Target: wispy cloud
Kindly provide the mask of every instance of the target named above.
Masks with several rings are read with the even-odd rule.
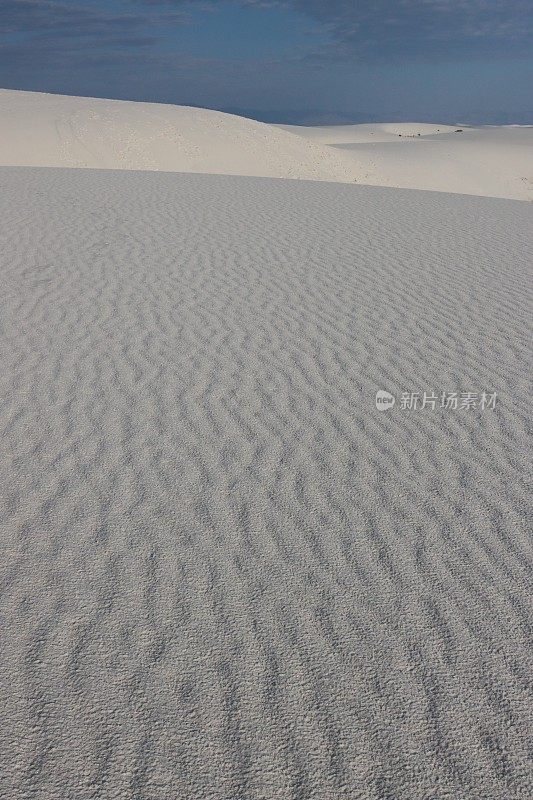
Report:
[[[533,0],[233,0],[233,5],[259,9],[285,9],[302,14],[302,25],[307,17],[320,32],[325,44],[295,52],[295,59],[313,62],[352,60],[368,62],[425,57],[441,59],[461,53],[471,58],[489,53],[493,56],[523,53],[530,45],[533,32]],[[16,52],[35,47],[34,58],[42,57],[47,45],[52,48],[54,40],[65,42],[70,38],[78,40],[78,57],[92,57],[93,49],[130,49],[133,57],[141,50],[151,49],[155,52],[166,40],[171,30],[186,23],[189,9],[222,9],[229,6],[226,0],[125,0],[111,5],[104,0],[81,3],[64,0],[0,0],[1,35],[0,43]]]
[[[153,44],[160,39],[162,29],[172,24],[179,24],[185,21],[187,16],[184,12],[175,8],[164,11],[141,9],[133,10],[132,4],[126,3],[119,12],[108,11],[106,2],[87,3],[57,2],[53,0],[0,0],[0,17],[1,21],[0,40],[5,43],[12,41],[15,35],[18,42],[31,42],[45,33],[50,43],[56,37],[66,38],[70,37],[85,38],[90,46],[113,42],[133,47]]]
[[[374,60],[378,58],[413,57],[424,54],[440,57],[461,52],[475,57],[477,52],[509,55],[509,46],[518,52],[531,47],[531,37],[533,33],[533,0],[239,0],[233,0],[242,6],[260,9],[283,8],[298,12],[314,21],[330,39],[336,50],[336,57]],[[131,0],[135,6],[163,6],[176,8],[194,5],[221,7],[227,4],[226,0]]]
[[[306,94],[314,104],[318,85],[325,105],[336,91],[355,103],[351,90],[360,91],[367,103],[363,81],[358,83],[358,74],[372,74],[371,84],[381,80],[382,92],[390,94],[399,62],[416,71],[416,92],[421,90],[419,63],[424,60],[431,70],[447,70],[455,92],[460,96],[464,82],[457,65],[489,65],[497,58],[518,64],[514,73],[523,87],[527,84],[527,74],[519,72],[530,54],[533,31],[533,0],[0,0],[0,86],[143,99],[234,104],[243,91],[249,103],[276,104],[278,96]],[[277,41],[275,31],[284,30],[283,43]],[[499,88],[500,97],[507,96],[509,87]],[[526,96],[522,105],[531,105]],[[432,83],[428,76],[425,89]]]
[[[481,52],[502,53],[508,55],[510,46],[518,50],[530,46],[530,36],[533,30],[533,8],[531,0],[394,0],[359,0],[354,2],[340,0],[291,0],[293,7],[312,16],[326,27],[334,40],[342,46],[341,55],[354,55],[362,59],[389,58],[428,55],[434,58],[462,52],[472,58]]]
[[[65,81],[86,69],[110,66],[140,68],[148,64],[155,66],[162,58],[157,49],[167,29],[187,22],[187,14],[174,3],[165,9],[153,7],[149,9],[142,6],[136,8],[128,0],[111,11],[108,3],[99,0],[85,3],[49,0],[0,0],[0,85],[14,85],[20,77],[20,85],[26,86],[29,79],[39,87],[46,75],[53,76],[65,71]]]

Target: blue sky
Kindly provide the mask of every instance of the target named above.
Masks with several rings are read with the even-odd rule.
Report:
[[[388,119],[481,122],[533,122],[533,0],[194,0],[0,0],[0,87],[188,104],[233,110],[268,120],[310,123]]]

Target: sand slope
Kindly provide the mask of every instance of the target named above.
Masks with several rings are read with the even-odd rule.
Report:
[[[533,790],[528,734],[530,730],[531,541],[528,534],[528,457],[532,207],[525,203],[366,187],[217,176],[14,168],[0,170],[2,427],[0,722],[0,795],[11,800],[345,800],[530,800]],[[378,411],[373,404],[376,390],[421,391],[498,391],[496,411]]]
[[[170,171],[246,175],[354,182],[357,171],[353,161],[330,148],[325,148],[273,126],[216,111],[171,105],[129,102],[16,91],[0,90],[0,165],[51,166]]]
[[[359,182],[374,185],[413,188],[533,201],[533,126],[494,126],[474,127],[403,123],[306,128],[293,126],[282,126],[284,130],[293,132],[319,145],[329,146],[353,157]]]

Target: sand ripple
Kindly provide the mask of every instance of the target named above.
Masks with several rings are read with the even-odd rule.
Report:
[[[0,728],[2,732],[0,794],[6,798],[50,800],[338,800],[528,800],[533,794],[530,757],[532,560],[528,529],[528,343],[531,315],[532,209],[524,203],[422,192],[219,176],[6,168],[0,170],[1,357],[2,503]],[[374,393],[431,390],[498,391],[495,411],[376,411]]]

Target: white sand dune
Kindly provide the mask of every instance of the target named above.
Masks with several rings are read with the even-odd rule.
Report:
[[[1,379],[2,480],[0,586],[0,796],[14,800],[501,800],[531,800],[530,710],[532,574],[527,436],[531,423],[529,388],[533,207],[527,203],[405,190],[254,178],[69,169],[0,168]],[[498,392],[497,408],[466,410],[376,410],[373,398],[377,392]]]
[[[525,200],[533,200],[533,127],[517,126],[469,128],[455,134],[457,126],[403,123],[308,128],[270,125],[215,111],[188,107],[0,90],[0,166],[82,167],[137,170],[151,170],[306,179],[423,189]]]
[[[282,127],[322,146],[329,146],[353,157],[358,181],[364,184],[421,189],[533,201],[533,126],[490,126],[478,127],[435,125],[411,123],[339,126],[309,128],[290,126]]]
[[[0,90],[0,166],[51,166],[228,174],[351,182],[356,179],[354,162],[344,154],[313,143],[273,126],[216,111],[180,106],[89,98],[4,90]]]

